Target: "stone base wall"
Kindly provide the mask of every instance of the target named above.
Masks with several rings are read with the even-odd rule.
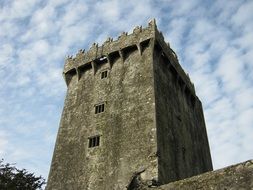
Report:
[[[145,190],[151,189],[158,190],[194,190],[198,189],[211,190],[252,190],[253,188],[253,160],[250,160],[245,162],[234,165],[221,169],[215,171],[209,172],[189,178],[182,180],[174,182],[158,187],[144,187],[138,189]]]

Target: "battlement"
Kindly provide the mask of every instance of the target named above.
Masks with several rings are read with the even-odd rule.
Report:
[[[180,65],[176,54],[170,47],[169,43],[165,43],[163,34],[158,30],[155,19],[154,19],[149,22],[147,27],[138,26],[134,28],[132,33],[122,32],[115,41],[114,39],[109,37],[100,47],[97,43],[93,43],[93,44],[88,51],[82,50],[82,49],[74,56],[68,56],[65,61],[63,75],[67,85],[68,86],[70,80],[73,76],[77,74],[78,81],[81,76],[81,72],[83,72],[87,69],[92,69],[95,75],[96,72],[97,64],[108,62],[111,68],[116,58],[121,58],[123,63],[126,54],[137,49],[141,57],[143,50],[147,47],[152,46],[158,50],[161,56],[169,63],[171,68],[176,76],[179,82],[188,88],[191,93],[195,96],[195,91],[194,86],[190,80],[189,76],[186,74]]]

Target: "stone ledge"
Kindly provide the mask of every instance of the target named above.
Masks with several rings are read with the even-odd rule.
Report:
[[[157,190],[194,190],[198,189],[211,190],[248,190],[253,189],[253,160],[248,160],[248,161],[234,165],[221,169],[215,171],[209,172],[189,178],[182,180],[174,182],[158,187],[148,188],[150,187],[144,187],[140,189],[142,190],[148,190],[152,189]]]

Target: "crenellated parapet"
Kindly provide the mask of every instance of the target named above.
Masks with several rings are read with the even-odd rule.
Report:
[[[176,54],[164,40],[163,34],[158,30],[155,19],[152,19],[149,23],[147,27],[138,26],[134,28],[132,33],[122,32],[115,41],[113,38],[107,38],[105,42],[100,46],[96,43],[93,44],[88,51],[81,50],[74,56],[68,56],[65,60],[65,62],[63,74],[68,86],[69,80],[67,80],[77,73],[79,80],[83,68],[88,68],[93,69],[95,75],[97,66],[101,60],[107,59],[106,60],[112,68],[114,58],[119,56],[124,63],[125,56],[128,51],[132,49],[137,50],[141,57],[144,48],[148,46],[152,45],[160,50],[161,55],[166,55],[171,66],[176,72],[178,76],[184,83],[193,94],[195,94],[195,89],[188,76],[184,71],[180,65]]]
[[[142,26],[138,26],[134,28],[133,32],[130,34],[123,32],[119,35],[117,39],[109,38],[100,46],[96,43],[93,44],[88,51],[81,50],[74,56],[68,56],[65,60],[63,75],[66,81],[67,86],[70,78],[75,74],[79,75],[83,68],[92,68],[95,75],[96,71],[96,65],[99,64],[100,60],[105,57],[107,61],[112,67],[112,63],[115,57],[120,57],[124,63],[125,54],[129,49],[134,48],[138,50],[141,56],[143,50],[145,46],[147,46],[151,39],[155,38],[156,29],[156,25],[155,20],[152,20],[146,28],[142,28]],[[77,79],[81,78],[78,75]]]
[[[107,40],[100,46],[96,43],[94,43],[86,53],[84,50],[80,50],[76,55],[77,56],[69,56],[66,60],[65,62],[64,73],[66,73],[74,68],[76,68],[84,64],[86,64],[95,60],[101,57],[106,56],[127,48],[131,46],[137,46],[146,40],[150,39],[155,37],[155,32],[153,24],[156,24],[154,23],[150,23],[148,27],[142,29],[142,27],[138,27],[134,28],[133,33],[129,34],[127,32],[123,32],[118,36],[117,40],[113,40],[113,38],[107,38]]]

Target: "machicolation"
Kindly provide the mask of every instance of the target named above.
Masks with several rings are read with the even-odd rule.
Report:
[[[159,31],[158,32],[155,20],[151,20],[147,28],[142,28],[142,26],[138,26],[134,28],[132,34],[124,32],[119,36],[117,40],[112,40],[114,39],[109,37],[100,47],[97,43],[93,44],[87,52],[82,49],[77,53],[75,57],[69,55],[66,59],[63,73],[67,86],[73,75],[78,75],[78,80],[86,70],[91,69],[93,70],[94,74],[97,72],[97,65],[101,64],[105,61],[109,61],[110,69],[113,65],[115,60],[119,58],[124,62],[124,58],[133,51],[137,50],[141,56],[143,50],[147,47],[153,37],[156,39],[155,46],[162,52],[160,55],[166,63],[170,62],[170,69],[175,75],[181,87],[185,89],[186,93],[188,93],[192,100],[195,98],[195,89],[193,84],[188,76],[184,71],[180,65],[176,54],[170,47],[169,43],[165,43],[163,33]]]

